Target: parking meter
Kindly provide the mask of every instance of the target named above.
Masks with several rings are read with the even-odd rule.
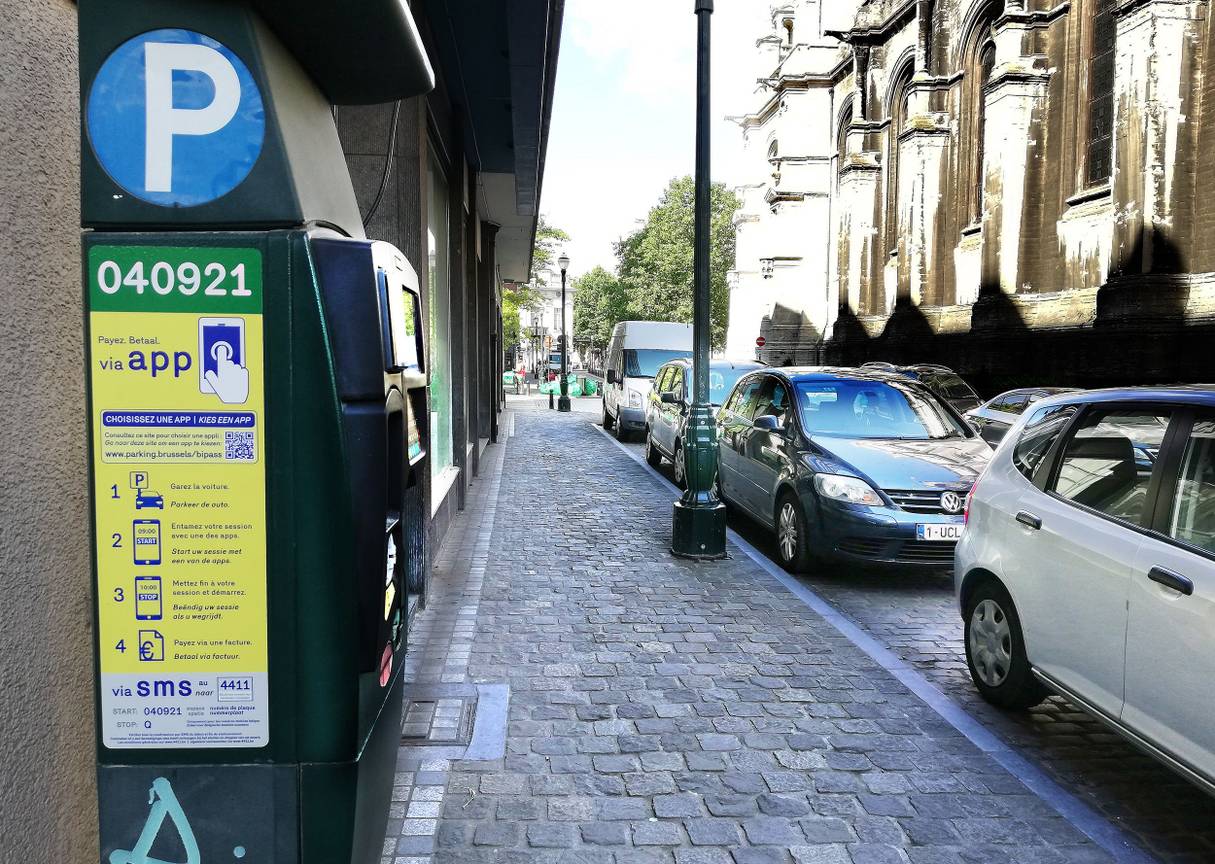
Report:
[[[93,512],[100,848],[102,862],[371,862],[380,860],[399,738],[409,569],[422,528],[410,504],[411,463],[421,449],[412,413],[425,404],[426,371],[417,275],[399,249],[366,239],[331,112],[334,99],[378,101],[423,93],[434,80],[405,5],[370,2],[351,23],[322,3],[276,4],[81,0],[83,273]],[[319,66],[310,45],[319,27],[334,41]],[[394,46],[381,67],[367,66],[367,43]]]

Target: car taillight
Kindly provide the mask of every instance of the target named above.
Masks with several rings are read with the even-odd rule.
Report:
[[[964,519],[964,524],[968,524],[970,511],[973,499],[978,487],[978,483],[976,482],[966,496],[963,513]]]

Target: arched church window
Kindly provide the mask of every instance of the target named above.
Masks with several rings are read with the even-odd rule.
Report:
[[[887,144],[886,167],[885,247],[890,254],[894,253],[898,246],[898,186],[899,164],[899,138],[904,129],[908,116],[909,89],[914,73],[914,62],[905,62],[900,68],[890,92],[888,140]]]
[[[1096,185],[1109,179],[1112,173],[1113,147],[1115,58],[1116,28],[1113,12],[1117,0],[1092,0],[1093,13],[1088,86],[1088,121],[1086,175],[1088,185]]]
[[[983,44],[978,53],[976,68],[978,72],[978,94],[975,106],[976,120],[976,132],[974,144],[974,163],[972,201],[972,221],[982,220],[984,200],[985,175],[984,168],[987,120],[986,89],[991,79],[995,65],[996,51],[994,42],[989,40]]]
[[[842,169],[846,163],[847,155],[847,145],[848,133],[853,121],[853,106],[849,103],[840,114],[836,136],[836,153],[838,161],[837,167]]]

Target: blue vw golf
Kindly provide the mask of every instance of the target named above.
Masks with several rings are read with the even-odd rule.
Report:
[[[949,567],[964,527],[965,498],[990,459],[991,449],[953,409],[921,384],[896,374],[866,369],[764,369],[741,378],[717,415],[720,495],[726,503],[775,531],[781,563],[796,573],[828,559],[887,564]]]

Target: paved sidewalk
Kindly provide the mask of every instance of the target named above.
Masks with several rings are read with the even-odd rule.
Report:
[[[509,721],[502,758],[464,759],[462,748],[403,747],[386,863],[487,864],[491,862],[579,862],[583,864],[884,864],[888,862],[1092,862],[1112,859],[748,558],[696,565],[668,554],[671,493],[597,431],[584,415],[522,410],[514,414],[514,438],[496,448],[440,555],[429,608],[418,617],[409,669],[413,690],[467,694],[480,685],[509,684]],[[538,503],[550,517],[542,528],[534,523]]]

